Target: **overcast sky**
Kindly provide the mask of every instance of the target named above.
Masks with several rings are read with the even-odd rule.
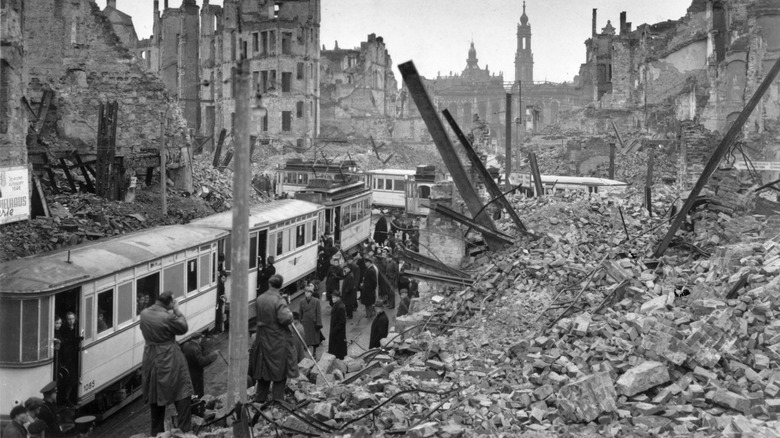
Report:
[[[428,78],[462,71],[465,67],[470,41],[474,41],[480,68],[486,65],[496,74],[503,71],[505,81],[514,81],[514,58],[516,50],[516,33],[524,3],[519,0],[322,0],[321,42],[330,50],[337,40],[340,48],[355,48],[371,33],[382,36],[395,65],[413,59],[419,72]],[[691,0],[527,0],[526,11],[532,31],[531,44],[534,56],[534,80],[572,81],[585,59],[584,41],[591,36],[591,9],[598,8],[597,27],[599,31],[611,20],[614,27],[619,28],[619,13],[625,10],[634,30],[639,24],[675,20],[684,16]],[[146,38],[152,33],[153,0],[117,0],[117,8],[132,16],[139,38]],[[169,0],[169,7],[179,7],[181,0]],[[107,0],[97,0],[98,5],[103,9]],[[221,4],[222,0],[211,0],[210,4]],[[401,81],[400,73],[395,69],[396,78]]]

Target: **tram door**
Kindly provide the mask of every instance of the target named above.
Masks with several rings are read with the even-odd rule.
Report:
[[[58,404],[65,404],[76,401],[78,397],[80,370],[80,359],[81,345],[77,339],[84,334],[84,324],[79,318],[91,318],[91,313],[86,316],[80,316],[80,302],[81,288],[80,287],[59,293],[55,297],[55,323],[57,322],[57,318],[61,318],[62,324],[58,330],[55,324],[55,335],[61,338],[68,334],[71,339],[75,338],[73,342],[66,342],[62,340],[59,348],[55,349],[53,378],[58,384]],[[75,331],[69,329],[69,320],[74,321]]]
[[[266,261],[267,253],[267,229],[258,232],[257,256],[259,261],[264,265]]]
[[[419,201],[416,188],[417,184],[414,180],[407,180],[405,185],[404,183],[405,192],[404,196],[405,200],[405,211],[409,214],[418,214],[418,207]]]
[[[333,232],[334,244],[341,241],[341,207],[334,207],[333,225]]]

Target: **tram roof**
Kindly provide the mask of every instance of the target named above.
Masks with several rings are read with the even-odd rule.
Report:
[[[137,232],[89,242],[60,250],[23,258],[0,264],[0,295],[37,294],[55,292],[68,289],[82,283],[98,279],[186,249],[198,246],[228,235],[227,231],[210,228],[189,227],[182,225],[171,225],[158,227]]]
[[[250,229],[285,221],[298,216],[317,212],[324,207],[310,202],[293,199],[282,199],[250,207],[249,220],[249,225]],[[191,224],[204,227],[210,227],[228,230],[232,230],[232,211],[229,211],[192,221]]]

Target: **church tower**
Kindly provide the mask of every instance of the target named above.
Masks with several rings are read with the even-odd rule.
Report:
[[[517,28],[517,48],[515,60],[515,81],[521,81],[525,83],[529,83],[533,81],[533,56],[531,48],[531,28],[528,22],[528,18],[525,11],[525,2],[523,2],[523,13],[520,19],[520,23]]]

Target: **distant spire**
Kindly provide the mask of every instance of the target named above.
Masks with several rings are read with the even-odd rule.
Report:
[[[473,41],[472,41],[470,45],[470,48],[468,52],[467,67],[468,68],[477,68],[477,64],[478,60],[476,56],[476,49],[475,49]]]
[[[526,14],[526,9],[525,0],[523,3],[523,13],[521,16],[520,20],[522,25],[525,26],[527,25],[528,21],[528,17]]]
[[[334,50],[339,50],[339,47],[337,39],[335,42]]]

